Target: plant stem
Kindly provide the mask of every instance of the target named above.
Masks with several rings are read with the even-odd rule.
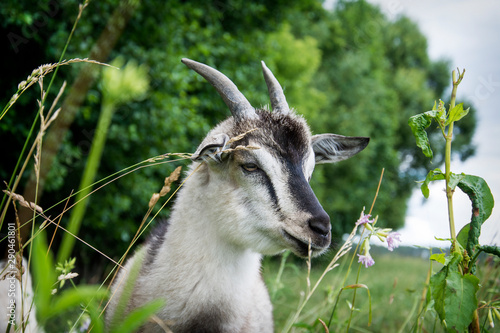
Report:
[[[104,98],[101,111],[89,154],[79,188],[75,200],[79,203],[72,210],[67,229],[73,234],[78,234],[86,210],[87,202],[87,197],[92,190],[92,186],[99,167],[108,132],[116,106],[115,103]],[[58,254],[57,262],[63,262],[68,259],[74,246],[75,239],[70,233],[65,233]]]
[[[446,192],[448,207],[449,222],[450,234],[454,248],[456,241],[456,234],[454,221],[453,204],[452,198],[454,190],[449,186],[451,171],[451,150],[453,134],[454,122],[452,121],[449,125],[448,130],[445,136],[446,143],[445,150],[445,172],[446,188]],[[453,86],[451,95],[450,106],[449,110],[452,110],[455,106],[456,97],[458,85],[463,77],[463,72],[461,75],[459,71],[459,77],[457,80],[456,74],[456,70],[452,71],[452,76]]]

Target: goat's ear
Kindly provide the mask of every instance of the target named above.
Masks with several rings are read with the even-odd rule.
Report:
[[[218,162],[222,161],[221,157],[222,151],[226,149],[226,145],[229,140],[229,136],[223,133],[207,137],[206,137],[197,149],[195,153],[192,155],[191,160],[197,162],[208,161],[212,159]]]
[[[370,138],[366,137],[350,137],[334,134],[320,134],[312,136],[312,145],[315,156],[316,164],[328,163],[332,163],[344,160],[349,158],[363,150],[368,145]]]

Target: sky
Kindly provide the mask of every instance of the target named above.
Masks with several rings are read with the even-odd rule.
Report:
[[[465,77],[458,89],[457,102],[464,98],[472,102],[478,112],[478,122],[473,142],[477,148],[476,154],[463,163],[458,160],[452,160],[451,172],[475,175],[485,178],[495,198],[500,198],[500,111],[496,105],[500,105],[500,21],[498,17],[500,10],[500,0],[443,0],[439,1],[423,0],[418,1],[382,0],[369,0],[368,2],[379,5],[383,13],[391,20],[397,19],[401,14],[407,16],[417,23],[428,41],[428,52],[432,60],[445,58],[451,60],[452,68],[466,69]],[[450,238],[444,182],[435,182],[430,187],[430,197],[426,201],[419,190],[415,190],[410,200],[404,228],[399,230],[404,245],[437,246],[445,246],[449,245],[434,238]],[[500,245],[500,207],[495,207],[490,217],[483,225],[480,240],[481,245]],[[471,213],[470,199],[458,189],[454,196],[454,207],[455,223],[457,232],[470,221]]]

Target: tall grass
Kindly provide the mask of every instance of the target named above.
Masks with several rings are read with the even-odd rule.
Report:
[[[420,272],[428,270],[428,260],[416,257],[404,257],[392,254],[378,256],[376,265],[361,271],[360,279],[366,282],[369,286],[372,299],[373,317],[372,324],[368,327],[368,298],[366,294],[361,292],[357,296],[351,329],[355,331],[388,332],[399,332],[409,316],[417,314],[413,310],[415,305],[420,299],[425,279]],[[349,263],[350,257],[346,256],[341,259],[339,269],[326,277],[303,311],[295,325],[295,332],[324,332],[324,328],[320,324],[317,318],[328,321],[344,276],[345,269]],[[282,274],[280,288],[273,296],[274,314],[276,332],[281,332],[285,327],[291,315],[294,314],[307,289],[305,274],[307,270],[306,263],[295,261],[287,263]],[[339,302],[330,331],[335,332],[345,331],[351,309],[350,304],[353,294],[343,293]],[[275,285],[275,277],[280,268],[280,262],[275,258],[268,258],[264,261],[263,270],[267,285],[272,290]],[[310,280],[316,281],[322,275],[324,263],[322,259],[318,264],[313,263]],[[351,272],[347,281],[355,281],[357,272]],[[410,331],[408,324],[403,332]]]

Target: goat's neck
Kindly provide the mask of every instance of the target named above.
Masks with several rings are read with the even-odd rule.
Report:
[[[160,273],[169,276],[162,281],[179,282],[171,285],[170,291],[181,294],[192,293],[188,298],[192,297],[210,302],[225,302],[233,304],[238,301],[248,299],[255,284],[260,283],[260,263],[261,255],[239,245],[226,235],[221,234],[222,223],[221,219],[228,223],[236,223],[232,220],[239,218],[237,212],[225,207],[224,211],[214,211],[214,207],[221,207],[225,204],[213,200],[223,200],[225,193],[220,193],[225,189],[207,189],[199,188],[203,175],[195,173],[192,180],[187,182],[178,194],[164,243],[158,254],[157,262],[167,263],[167,267],[163,266]],[[227,195],[236,195],[226,188]],[[204,186],[211,187],[206,182]]]

